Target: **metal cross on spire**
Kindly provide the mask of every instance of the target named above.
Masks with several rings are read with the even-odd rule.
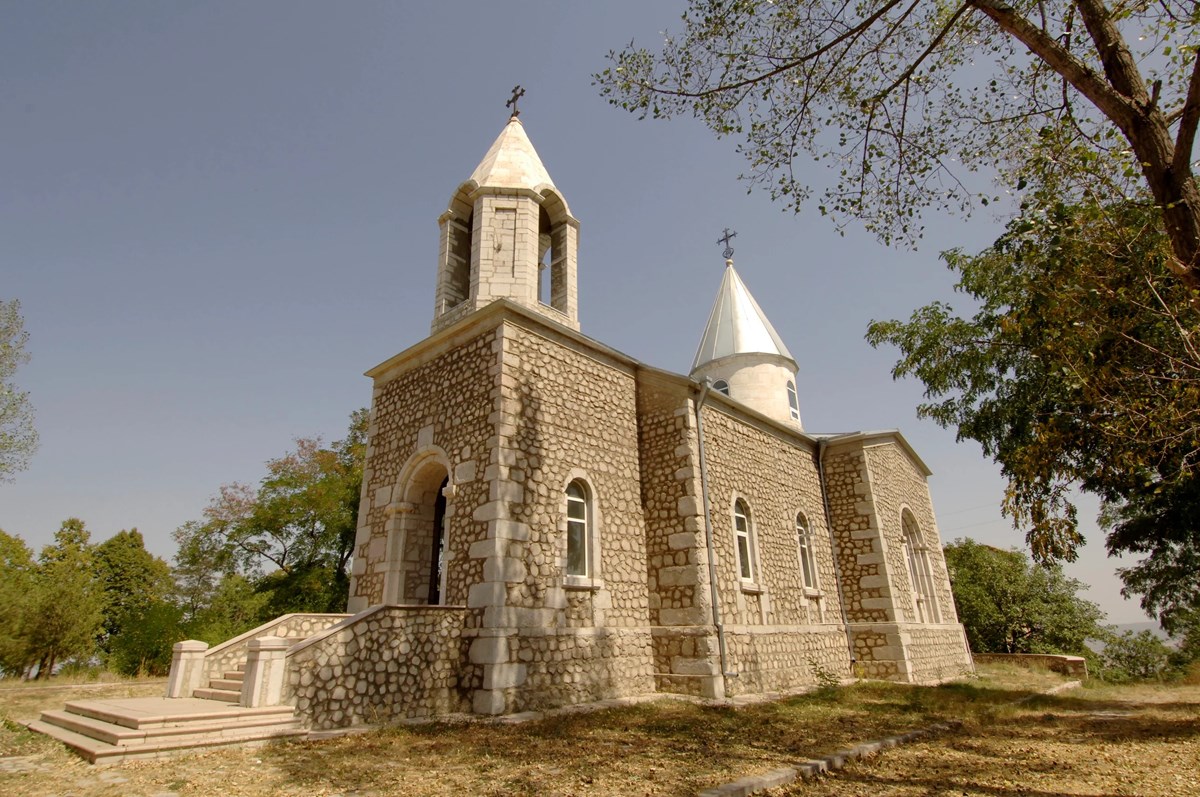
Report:
[[[718,245],[724,243],[723,257],[727,260],[731,259],[734,253],[734,250],[730,244],[730,240],[736,236],[737,232],[731,232],[728,228],[724,228],[724,232],[723,237],[717,240]]]
[[[512,89],[512,96],[510,100],[506,102],[506,107],[511,107],[512,109],[511,117],[518,117],[520,113],[517,106],[518,99],[525,95],[525,91],[519,84]]]

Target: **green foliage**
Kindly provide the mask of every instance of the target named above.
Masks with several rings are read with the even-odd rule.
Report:
[[[207,642],[211,645],[218,644],[255,627],[270,616],[266,608],[270,599],[270,594],[256,591],[254,585],[242,575],[230,574],[222,579],[203,605],[191,615],[184,626],[187,638],[195,639]]]
[[[1160,638],[1147,629],[1136,633],[1126,631],[1119,635],[1109,635],[1103,639],[1105,649],[1100,653],[1101,667],[1098,675],[1105,680],[1115,683],[1124,683],[1132,681],[1163,680],[1173,674],[1172,651]]]
[[[38,679],[49,677],[56,665],[72,658],[86,660],[95,653],[97,637],[102,629],[104,601],[103,591],[95,577],[94,549],[90,542],[90,536],[81,520],[72,518],[63,522],[54,539],[54,544],[43,548],[30,599],[21,626],[21,633],[27,644],[28,661],[36,663]]]
[[[971,648],[975,653],[1057,653],[1080,656],[1086,654],[1085,641],[1100,634],[1098,623],[1104,616],[1096,605],[1079,597],[1077,593],[1086,585],[1064,576],[1059,566],[1032,564],[1025,555],[1015,550],[1001,550],[966,539],[959,539],[944,548],[945,557],[958,616],[966,631]]]
[[[0,529],[0,673],[6,676],[23,675],[31,664],[28,647],[23,632],[23,622],[28,613],[35,582],[37,568],[32,551],[20,537],[9,535]]]
[[[18,366],[29,361],[29,356],[24,350],[29,335],[24,330],[19,301],[13,300],[8,302],[0,300],[0,481],[10,481],[14,473],[25,469],[37,447],[38,437],[33,425],[33,410],[27,393],[18,391],[12,381]]]
[[[142,675],[161,676],[169,674],[172,656],[173,645],[186,637],[182,623],[182,611],[180,607],[166,600],[158,599],[132,606],[118,618],[121,631],[108,639],[107,661],[109,668],[123,675],[136,676]]]
[[[610,66],[593,78],[610,103],[644,117],[695,116],[721,137],[734,136],[751,169],[746,177],[797,210],[809,195],[811,171],[794,169],[806,156],[827,164],[834,176],[818,208],[840,225],[855,217],[884,240],[912,242],[922,236],[921,215],[928,210],[965,212],[1036,184],[1056,183],[1055,201],[1118,200],[1147,190],[1170,229],[1174,254],[1187,283],[1200,288],[1196,270],[1200,233],[1200,190],[1191,169],[1200,98],[1200,15],[1196,3],[1171,0],[1159,3],[1029,2],[902,3],[897,0],[854,4],[816,0],[692,0],[683,16],[681,35],[667,33],[654,51],[633,45],[609,54]],[[988,192],[968,173],[993,169],[1001,186]]]
[[[1004,509],[1026,536],[1036,560],[1073,559],[1081,538],[1070,490],[1076,485],[1105,499],[1109,552],[1148,554],[1140,563],[1122,571],[1127,593],[1142,594],[1144,608],[1170,623],[1170,616],[1200,601],[1200,590],[1194,577],[1200,549],[1200,487],[1196,469],[1200,440],[1200,353],[1195,343],[1200,317],[1191,292],[1169,275],[1170,248],[1153,209],[1143,203],[1126,202],[1111,206],[1053,206],[1050,211],[1030,210],[1010,223],[1004,236],[980,255],[947,252],[942,256],[958,277],[957,287],[978,309],[968,319],[939,301],[917,310],[908,321],[871,322],[867,337],[872,345],[893,344],[902,351],[893,376],[915,376],[924,382],[926,399],[917,412],[979,443],[1008,479]]]
[[[267,473],[256,490],[239,483],[224,485],[206,509],[204,521],[187,523],[174,533],[178,543],[177,574],[190,617],[216,597],[217,585],[237,574],[245,577],[265,597],[260,609],[273,616],[278,611],[342,611],[348,594],[348,566],[354,547],[368,413],[363,409],[352,414],[347,437],[325,448],[319,439],[298,438],[295,450],[267,463]]]
[[[115,639],[127,633],[141,635],[141,629],[136,627],[151,608],[165,602],[172,596],[174,589],[169,564],[145,550],[143,536],[136,529],[124,530],[95,547],[96,576],[103,590],[105,602],[103,632],[100,642],[102,650],[111,651]],[[131,642],[127,641],[122,646],[127,647]]]

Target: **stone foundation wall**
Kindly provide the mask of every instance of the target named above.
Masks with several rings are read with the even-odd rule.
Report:
[[[910,625],[907,629],[909,639],[908,656],[912,681],[916,683],[939,683],[975,671],[970,657],[962,626],[955,623],[934,625]]]
[[[729,696],[783,691],[820,684],[826,677],[841,680],[851,675],[846,635],[841,625],[822,624],[786,627],[726,627],[726,640],[730,672],[737,675],[726,680]]]
[[[552,707],[651,693],[654,688],[651,672],[649,635],[645,629],[592,628],[588,629],[546,629],[540,633],[529,629],[517,639],[517,659],[525,668],[525,682],[514,696],[513,704],[516,711],[540,710]]]
[[[329,729],[381,723],[404,718],[429,717],[470,710],[470,690],[480,685],[477,669],[468,664],[466,652],[469,640],[463,629],[466,610],[461,607],[379,606],[316,639],[293,648],[287,655],[287,673],[283,690],[283,702],[293,705],[311,729]]]

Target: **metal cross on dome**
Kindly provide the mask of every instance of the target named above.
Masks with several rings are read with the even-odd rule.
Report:
[[[518,99],[525,95],[525,90],[518,84],[512,89],[512,96],[510,100],[506,102],[506,107],[512,107],[511,117],[518,117],[520,113],[517,106]]]
[[[718,245],[722,243],[726,246],[723,252],[723,257],[727,260],[731,259],[734,253],[734,250],[730,244],[730,240],[736,236],[737,232],[731,232],[728,228],[724,228],[724,233],[723,237],[717,240]]]

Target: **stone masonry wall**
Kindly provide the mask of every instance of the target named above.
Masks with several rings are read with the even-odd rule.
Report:
[[[650,618],[653,630],[655,683],[659,691],[714,697],[721,691],[719,648],[713,620],[698,459],[698,443],[691,392],[689,388],[644,375],[638,383],[638,414],[640,445],[642,498],[646,521],[647,571]]]
[[[294,613],[281,616],[212,648],[205,654],[203,675],[205,679],[222,677],[224,673],[233,671],[246,662],[249,641],[270,636],[296,640],[305,639],[322,632],[345,619],[351,615],[322,613],[306,614]]]
[[[927,549],[939,618],[944,624],[957,622],[949,580],[925,475],[899,445],[893,442],[864,448],[866,463],[871,472],[875,507],[887,542],[888,564],[897,593],[894,597],[899,618],[915,623],[918,619],[913,600],[913,590],[904,553],[901,514],[904,507],[913,513]]]
[[[891,600],[884,564],[884,556],[873,505],[870,499],[870,483],[866,460],[861,448],[854,447],[827,449],[824,465],[827,492],[837,545],[847,618],[850,623],[892,621]]]
[[[396,539],[398,522],[397,511],[418,511],[404,493],[410,485],[400,484],[401,472],[418,452],[441,452],[448,461],[440,464],[449,474],[431,473],[433,489],[440,483],[439,475],[450,475],[452,488],[447,510],[446,588],[442,603],[466,605],[469,586],[482,579],[482,563],[465,555],[471,545],[484,537],[487,525],[472,518],[471,509],[488,500],[488,483],[481,478],[491,459],[494,432],[491,420],[494,387],[498,379],[498,337],[493,328],[407,371],[381,379],[375,386],[351,592],[352,611],[385,602],[385,572],[402,552],[387,550],[389,539]],[[467,618],[468,626],[478,625],[478,618]]]
[[[652,691],[644,517],[642,513],[634,375],[630,369],[571,344],[514,324],[506,324],[502,384],[505,389],[504,423],[511,428],[504,445],[513,453],[507,479],[515,485],[508,507],[508,519],[527,528],[529,537],[520,547],[525,565],[522,577],[507,579],[504,601],[508,616],[519,619],[514,650],[511,642],[507,660],[520,668],[511,702],[512,710]],[[582,479],[590,493],[593,571],[586,577],[566,576],[566,487],[573,479]]]
[[[731,416],[714,403],[703,408],[705,448],[722,617],[727,629],[728,665],[738,676],[725,681],[729,695],[815,683],[815,671],[825,669],[838,678],[849,674],[849,654],[841,621],[835,570],[813,450]],[[750,583],[740,580],[732,511],[739,496],[749,507],[755,579]],[[803,586],[796,527],[797,513],[803,513],[809,525],[811,549],[816,562],[818,589],[810,592]]]
[[[470,710],[470,692],[479,682],[478,671],[466,663],[467,637],[462,629],[466,611],[460,607],[382,607],[318,639],[289,650],[282,702],[292,704],[308,726],[316,730],[385,723],[396,719],[429,717]]]

